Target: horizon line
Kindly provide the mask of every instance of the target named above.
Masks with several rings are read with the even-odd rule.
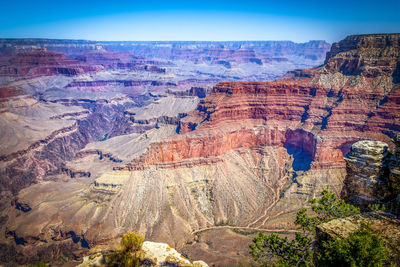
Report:
[[[217,42],[272,42],[291,42],[301,44],[301,43],[316,42],[314,41],[321,42],[325,42],[329,44],[330,44],[327,40],[321,39],[311,39],[305,42],[298,42],[291,40],[287,40],[283,39],[281,40],[277,39],[261,40],[262,39],[256,40],[249,40],[243,39],[239,40],[102,40],[80,39],[58,38],[53,38],[31,37],[20,37],[16,38],[0,37],[0,40],[4,41],[5,40],[46,40],[69,41],[74,41],[97,42],[167,42]]]

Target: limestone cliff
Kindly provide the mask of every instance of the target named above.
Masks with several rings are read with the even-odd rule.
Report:
[[[353,144],[349,153],[345,158],[347,174],[342,192],[342,196],[346,201],[357,205],[366,207],[370,204],[377,202],[382,202],[385,198],[384,191],[388,192],[389,188],[383,190],[378,188],[384,185],[388,186],[387,175],[387,163],[388,157],[387,144],[379,141],[369,141],[365,140]]]
[[[400,179],[398,173],[400,167],[398,155],[399,147],[399,133],[393,139],[396,146],[393,154],[388,149],[388,144],[381,142],[364,140],[353,144],[350,151],[345,158],[347,174],[343,185],[342,196],[346,201],[366,209],[369,204],[385,204],[388,210],[396,215],[400,215],[400,195],[399,187]]]
[[[398,52],[400,44],[400,38],[398,34],[388,34],[386,35],[357,35],[349,36],[338,43],[333,44],[330,52],[327,53],[325,69],[331,72],[340,72],[346,75],[360,74],[368,78],[375,78],[381,75],[393,76],[394,82],[398,82],[400,77],[399,74],[399,60],[400,56]]]

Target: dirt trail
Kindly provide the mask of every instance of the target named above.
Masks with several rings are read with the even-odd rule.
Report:
[[[251,227],[251,226],[256,224],[259,221],[266,216],[268,216],[265,218],[260,226],[260,227],[265,224],[265,222],[271,217],[267,215],[268,211],[272,209],[279,200],[279,197],[280,191],[285,183],[281,182],[280,186],[278,187],[276,191],[269,185],[267,183],[266,185],[273,193],[274,194],[273,198],[273,202],[265,209],[264,214],[257,218],[253,221],[248,224],[247,227]],[[286,176],[281,180],[284,181],[286,181],[287,177]]]
[[[285,177],[282,181],[279,187],[278,187],[276,191],[269,185],[267,183],[266,185],[273,193],[274,194],[273,198],[273,202],[265,209],[264,214],[257,218],[246,226],[231,226],[227,225],[219,226],[212,226],[199,229],[192,232],[192,234],[195,234],[204,231],[208,230],[225,228],[230,229],[240,229],[255,230],[269,232],[299,232],[298,230],[288,229],[277,229],[261,228],[266,222],[268,219],[276,217],[288,211],[289,210],[285,210],[278,213],[271,217],[272,216],[267,216],[268,211],[272,209],[276,204],[279,200],[279,195],[282,188],[287,177]],[[259,227],[252,227],[252,225],[254,225],[262,219],[264,218],[265,216],[265,218]]]
[[[287,229],[273,229],[261,228],[242,226],[231,226],[225,225],[227,226],[214,226],[208,227],[193,231],[192,234],[195,234],[204,231],[209,230],[226,228],[231,229],[240,229],[253,230],[269,232],[291,232],[296,233],[294,232],[299,232],[299,230]]]

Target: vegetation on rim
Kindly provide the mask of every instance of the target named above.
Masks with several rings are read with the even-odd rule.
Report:
[[[260,266],[382,266],[388,261],[388,250],[385,248],[383,240],[378,234],[373,232],[369,225],[365,223],[355,232],[346,238],[335,238],[331,240],[323,241],[319,247],[315,249],[316,227],[321,224],[337,218],[343,218],[361,213],[360,209],[339,199],[336,194],[332,193],[327,190],[323,190],[320,198],[310,200],[312,213],[305,208],[299,210],[294,223],[299,226],[300,232],[296,233],[295,237],[292,241],[287,238],[283,238],[274,233],[268,235],[261,233],[255,238],[250,246],[250,253],[256,263]]]

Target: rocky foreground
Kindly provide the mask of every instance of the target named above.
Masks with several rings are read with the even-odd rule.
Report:
[[[350,36],[333,46],[323,66],[311,69],[289,72],[283,79],[272,82],[224,82],[217,84],[205,98],[190,100],[176,94],[165,96],[152,94],[153,104],[145,97],[115,97],[102,104],[69,98],[53,100],[52,104],[83,107],[91,113],[85,114],[79,108],[68,116],[83,116],[71,130],[75,135],[56,132],[59,142],[55,149],[45,145],[51,153],[38,152],[32,157],[22,157],[17,148],[14,153],[4,154],[5,170],[3,187],[13,192],[11,205],[2,204],[1,231],[5,234],[0,238],[3,260],[22,262],[55,258],[66,252],[78,257],[91,251],[102,250],[115,243],[122,234],[132,231],[143,233],[148,240],[166,242],[193,258],[220,265],[239,263],[248,264],[247,245],[251,231],[269,231],[289,233],[295,229],[292,218],[296,211],[325,188],[340,194],[349,169],[345,164],[352,161],[351,153],[363,150],[356,148],[344,159],[353,144],[364,139],[386,142],[391,150],[396,146],[390,141],[400,129],[400,34],[395,34]],[[73,90],[82,91],[85,83],[70,83]],[[50,164],[44,159],[50,156],[57,159],[63,154],[57,164]],[[26,181],[26,167],[36,169]],[[376,141],[376,153],[387,151]],[[365,200],[370,196],[366,190],[362,195]],[[159,109],[158,105],[177,107]],[[47,90],[43,97],[53,97]],[[147,110],[139,108],[148,103]],[[95,88],[104,88],[100,82]],[[383,159],[376,155],[377,162]],[[358,183],[359,189],[365,185]]]
[[[195,261],[191,262],[184,256],[168,245],[169,244],[145,241],[142,246],[142,250],[144,254],[142,262],[147,263],[143,266],[162,266],[203,267],[209,267],[206,263],[202,261]],[[89,256],[85,256],[81,264],[77,265],[78,267],[101,266],[106,266],[106,259],[105,254],[99,253],[97,254],[93,254]]]

